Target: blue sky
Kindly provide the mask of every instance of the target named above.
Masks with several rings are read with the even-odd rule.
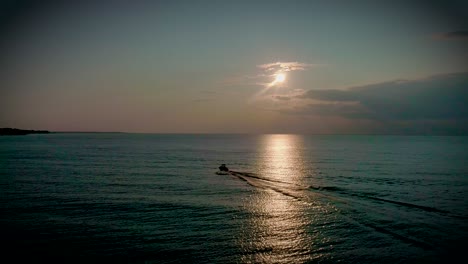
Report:
[[[468,61],[468,26],[466,21],[468,6],[460,1],[433,2],[429,1],[98,1],[6,1],[0,4],[1,16],[0,64],[1,70],[0,127],[14,127],[60,131],[114,131],[160,133],[379,133],[464,134],[468,132],[466,104]],[[353,100],[323,98],[335,92],[352,96]],[[274,82],[278,75],[284,75],[284,81]],[[431,107],[442,114],[428,111]],[[261,65],[277,65],[270,69]],[[439,97],[445,100],[425,100]]]

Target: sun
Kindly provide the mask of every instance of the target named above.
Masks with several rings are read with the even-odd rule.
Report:
[[[284,73],[280,73],[276,74],[275,78],[274,83],[281,83],[285,81],[286,77]]]
[[[269,87],[268,88],[275,86],[279,86],[279,84],[285,82],[286,78],[286,74],[281,72],[280,72],[272,75],[273,78],[274,76],[274,80],[265,87]]]

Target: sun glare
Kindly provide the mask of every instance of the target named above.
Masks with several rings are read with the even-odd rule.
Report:
[[[285,74],[281,73],[277,74],[276,73],[275,79],[276,80],[273,82],[278,83],[284,82],[286,77]]]
[[[281,72],[273,75],[272,77],[274,77],[274,80],[265,87],[269,88],[274,86],[278,86],[281,83],[285,82],[286,78],[286,74]]]

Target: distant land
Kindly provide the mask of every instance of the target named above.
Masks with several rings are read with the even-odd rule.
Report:
[[[0,128],[0,136],[7,135],[18,135],[37,134],[45,134],[50,133],[49,131],[45,130],[26,130],[14,128]]]

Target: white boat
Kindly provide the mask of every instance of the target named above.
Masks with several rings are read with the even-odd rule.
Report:
[[[217,175],[228,175],[229,173],[229,171],[219,171],[215,172]]]

